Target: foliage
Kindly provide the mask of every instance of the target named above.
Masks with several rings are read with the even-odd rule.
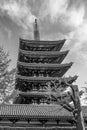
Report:
[[[86,86],[81,88],[82,96],[81,97],[81,101],[83,106],[87,106],[87,84],[85,81],[85,84]]]
[[[10,99],[11,99],[13,94],[11,93],[14,93],[14,87],[15,73],[15,69],[10,70],[9,67],[9,65],[11,61],[9,58],[8,60],[9,54],[5,52],[4,51],[2,47],[0,47],[0,103],[9,103]]]
[[[50,98],[49,102],[50,101],[54,103],[55,100],[56,102],[56,103],[61,105],[64,108],[68,110],[68,111],[73,113],[73,115],[74,119],[73,119],[77,127],[77,130],[82,130],[86,129],[84,127],[84,122],[82,114],[81,109],[80,99],[79,98],[82,93],[83,92],[79,92],[78,87],[77,85],[73,85],[72,83],[77,79],[77,76],[73,76],[75,77],[63,78],[59,79],[55,81],[52,81],[48,83],[46,88],[45,88],[48,93],[46,95],[49,100]]]

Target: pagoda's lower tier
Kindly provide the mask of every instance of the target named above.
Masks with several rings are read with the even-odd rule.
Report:
[[[41,91],[45,89],[45,85],[46,87],[49,82],[50,81],[54,81],[57,80],[55,81],[61,80],[62,82],[66,80],[68,83],[72,83],[76,80],[78,76],[69,77],[65,78],[51,77],[30,77],[18,75],[16,75],[16,82],[15,89],[17,89],[23,92],[37,90],[37,91]]]
[[[19,49],[19,52],[18,61],[22,62],[31,63],[53,63],[57,64],[55,63],[59,64],[63,61],[65,57],[68,53],[69,51],[58,52],[56,51],[45,51],[47,52],[41,51],[29,51],[29,52]]]
[[[20,39],[20,44],[19,48],[23,50],[30,51],[59,51],[62,47],[64,44],[66,40],[64,39],[65,40],[53,41],[43,41],[39,40],[41,41],[29,40]]]
[[[35,76],[39,76],[48,77],[46,76],[53,77],[62,77],[66,72],[72,65],[73,63],[72,62],[68,64],[44,64],[40,63],[42,64],[38,63],[40,64],[33,63],[35,64],[30,63],[26,63],[18,62],[17,69],[18,69],[17,73],[23,76],[29,76],[30,77]]]
[[[59,127],[55,126],[57,127],[44,127],[38,126],[40,127],[36,126],[38,127],[35,126],[31,127],[33,126],[29,127],[25,125],[25,126],[22,127],[17,126],[19,127],[15,126],[11,127],[12,126],[8,127],[10,126],[2,126],[1,125],[0,130],[78,130],[74,127],[66,127],[62,126],[61,128],[61,126]],[[20,126],[24,123],[22,121],[20,124]],[[87,130],[86,128],[85,130]]]

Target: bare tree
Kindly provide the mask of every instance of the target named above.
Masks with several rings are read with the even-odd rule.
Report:
[[[83,92],[79,92],[78,87],[77,85],[73,85],[72,83],[77,79],[77,76],[73,76],[75,77],[63,78],[61,78],[55,81],[52,81],[47,84],[46,91],[49,93],[45,96],[49,97],[47,98],[50,99],[50,102],[55,101],[56,101],[57,104],[59,104],[69,111],[73,113],[74,120],[76,124],[76,129],[79,130],[85,130],[84,124],[84,120],[82,114],[82,110],[80,102],[80,96],[82,93]],[[69,92],[68,90],[69,88]]]
[[[12,97],[14,92],[14,88],[15,74],[15,69],[11,69],[10,71],[9,66],[9,65],[11,61],[8,57],[9,57],[9,54],[4,51],[2,47],[0,47],[0,103],[9,103],[9,101]]]

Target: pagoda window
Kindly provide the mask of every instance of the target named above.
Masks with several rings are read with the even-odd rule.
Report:
[[[29,60],[28,59],[27,56],[24,56],[24,60],[25,62]]]
[[[36,103],[35,102],[33,98],[32,100],[32,104]]]
[[[31,63],[35,62],[34,61],[34,58],[31,58]]]
[[[35,98],[34,101],[35,104],[38,104],[38,98]]]
[[[32,62],[35,63],[35,59],[34,57]]]
[[[47,71],[45,71],[45,74],[47,78]]]
[[[24,49],[27,50],[28,50],[28,47],[26,45]]]
[[[29,60],[30,64],[32,61],[31,62],[32,58],[29,58],[30,62]]]
[[[52,74],[53,77],[58,76],[55,74],[59,72],[55,71],[57,72],[53,71]]]
[[[37,47],[33,47],[33,51],[36,51],[37,49]]]
[[[35,51],[38,51],[38,47],[37,48],[36,46]]]
[[[44,60],[44,63],[46,63],[46,57]]]
[[[41,62],[44,63],[44,59],[43,57]]]
[[[56,58],[52,58],[52,61],[50,62],[57,63],[59,62],[55,61],[58,59]]]
[[[31,71],[33,72],[33,76],[36,77],[36,70]]]
[[[38,64],[40,62],[40,58],[38,58]]]
[[[37,76],[37,70],[34,70],[34,76]]]
[[[33,47],[33,51],[37,50],[35,49],[37,48]]]
[[[55,77],[59,77],[59,70],[57,70],[53,72],[52,76]]]
[[[35,63],[38,63],[38,58],[36,58],[35,61]]]
[[[35,63],[35,58],[33,58],[32,63]]]
[[[49,77],[51,77],[51,70],[49,70],[47,74],[48,74]]]
[[[44,104],[45,103],[45,99],[43,98],[41,98],[40,101],[41,104]]]
[[[38,91],[41,91],[42,89],[41,83],[39,83],[38,86]]]
[[[60,59],[62,58],[59,57],[54,60],[58,63],[60,63]]]
[[[52,70],[48,70],[47,72],[49,73],[47,73],[50,78],[51,75],[51,71],[54,71]]]
[[[30,63],[30,59],[31,58],[27,57],[28,61],[27,59],[27,62]]]
[[[31,64],[33,62],[33,58],[31,58]]]
[[[34,57],[33,63],[37,62],[36,61],[36,59]]]
[[[30,47],[30,51],[33,51],[33,49],[34,48]]]
[[[38,58],[36,58],[36,63],[38,63]]]
[[[38,70],[38,76],[40,76],[40,70]]]
[[[44,72],[44,77],[48,76],[47,75],[45,69]]]
[[[64,68],[61,73],[62,76],[67,70],[67,68]]]
[[[35,71],[31,69],[30,72],[30,76],[35,76]]]
[[[28,51],[30,51],[30,46],[28,46]]]
[[[36,83],[34,83],[32,88],[34,88],[31,90],[36,91],[38,90],[37,87],[38,84]]]
[[[41,57],[39,55],[39,62],[41,62]]]
[[[24,55],[23,54],[19,54],[19,59],[18,57],[19,61],[23,61],[24,57]]]
[[[61,74],[63,70],[60,69],[58,73],[60,75]]]
[[[47,63],[51,63],[52,61],[52,59],[50,57],[47,62]]]
[[[52,77],[55,77],[55,71],[52,71],[51,74]]]
[[[34,86],[36,85],[32,84],[32,90],[34,90]]]
[[[44,58],[42,58],[42,63],[44,63]]]
[[[42,58],[39,58],[39,62],[42,63]]]

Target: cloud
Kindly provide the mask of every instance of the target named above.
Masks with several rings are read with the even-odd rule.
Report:
[[[82,0],[38,0],[39,2],[39,4],[35,2],[37,2],[37,0],[13,0],[0,0],[0,11],[1,9],[0,15],[5,15],[7,16],[14,22],[19,26],[21,26],[23,30],[23,32],[21,32],[24,38],[29,38],[33,37],[32,34],[32,27],[35,18],[36,18],[35,14],[37,15],[40,20],[42,26],[39,28],[41,28],[43,32],[42,33],[43,37],[42,39],[46,40],[50,39],[52,40],[56,40],[59,38],[61,38],[66,37],[68,40],[68,42],[66,42],[66,48],[70,49],[70,53],[67,57],[66,63],[67,61],[71,61],[75,62],[75,65],[73,69],[72,68],[73,72],[77,71],[77,67],[78,65],[78,69],[81,69],[81,65],[83,65],[83,67],[87,67],[87,49],[86,51],[87,45],[87,27],[86,8],[87,10],[86,3]],[[81,72],[82,70],[78,70],[82,77],[83,78],[84,78],[84,74]],[[9,33],[8,32],[10,38],[10,31]],[[31,1],[33,2],[31,5]],[[37,5],[38,7],[35,6]]]
[[[12,31],[6,27],[4,27],[4,29],[7,34],[8,39],[11,39],[12,33]]]
[[[80,76],[79,80],[78,81],[79,85],[81,86],[86,79],[86,76],[85,69],[87,69],[87,34],[87,19],[86,12],[87,8],[86,5],[87,3],[85,1],[79,0],[75,1],[77,0],[45,0],[40,9],[40,11],[39,16],[42,21],[46,20],[45,21],[51,24],[50,29],[54,24],[54,26],[64,28],[63,31],[61,33],[61,37],[62,35],[65,36],[68,40],[68,42],[66,42],[65,48],[69,48],[70,50],[70,52],[65,61],[73,61],[75,63],[71,70],[68,74],[74,74],[74,72],[78,73]],[[49,35],[51,36],[52,34],[53,40],[58,38],[59,34],[59,30],[57,30],[56,33],[56,35],[53,34],[55,34],[54,32]],[[46,33],[46,38],[49,37]],[[64,31],[65,28],[66,31]],[[83,65],[83,69],[82,67]]]
[[[35,16],[31,13],[31,9],[29,5],[27,4],[27,0],[22,1],[24,0],[2,0],[4,1],[1,0],[0,3],[0,8],[2,13],[7,14],[10,18],[12,20],[18,25],[24,28],[25,29],[27,29],[31,27],[33,22],[35,18]]]
[[[68,25],[73,26],[77,28],[79,26],[83,23],[85,13],[85,9],[83,5],[82,5],[78,8],[76,8],[74,7],[69,10],[68,9],[65,15],[65,19],[66,17],[68,21],[66,24],[70,24]],[[65,20],[65,22],[66,22],[66,21]]]
[[[45,0],[42,5],[40,10],[40,14],[39,15],[40,19],[44,19],[49,18],[49,19],[52,23],[54,22],[58,22],[59,19],[64,25],[65,23],[65,27],[67,25],[75,27],[79,26],[83,21],[84,13],[85,15],[85,10],[84,5],[80,4],[79,5],[78,7],[73,5],[69,7],[69,5],[71,1],[72,0]],[[78,1],[77,3],[79,3]]]
[[[52,22],[53,22],[58,19],[61,15],[65,14],[66,10],[68,5],[67,0],[44,0],[44,1],[40,9],[40,14],[39,15],[40,19],[43,19],[49,16]]]
[[[70,42],[67,44],[73,44],[72,48],[71,49],[71,53],[77,54],[77,58],[79,59],[79,58],[83,60],[81,61],[87,68],[87,49],[86,51],[87,45],[87,19],[83,20],[83,21],[80,26],[76,28],[76,29],[69,33],[70,35],[68,36],[72,36],[67,38],[70,38]]]

